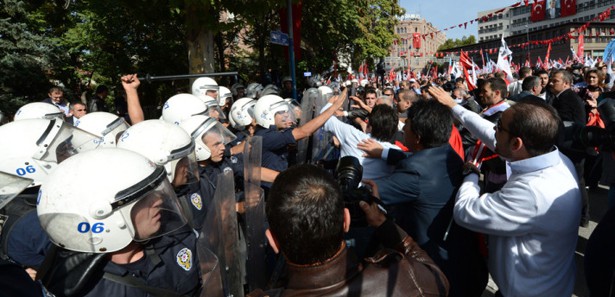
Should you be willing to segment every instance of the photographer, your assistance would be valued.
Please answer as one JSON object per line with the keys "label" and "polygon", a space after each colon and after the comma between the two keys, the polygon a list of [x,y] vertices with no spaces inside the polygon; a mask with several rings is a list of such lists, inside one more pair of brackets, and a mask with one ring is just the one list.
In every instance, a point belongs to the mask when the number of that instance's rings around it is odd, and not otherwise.
{"label": "photographer", "polygon": [[[247,296],[282,295],[286,296],[305,295],[316,295],[339,296],[343,295],[376,296],[448,296],[448,283],[446,278],[435,264],[416,243],[381,212],[375,204],[361,203],[361,208],[365,213],[369,224],[376,229],[374,236],[385,248],[381,250],[373,257],[364,259],[360,264],[347,248],[342,236],[350,229],[350,216],[348,210],[344,208],[342,193],[337,183],[323,170],[311,165],[300,165],[281,173],[273,184],[267,202],[266,211],[269,227],[266,234],[270,244],[276,253],[282,253],[288,262],[288,282],[284,287],[272,292],[255,291]],[[378,196],[377,187],[373,184],[373,195]]]}

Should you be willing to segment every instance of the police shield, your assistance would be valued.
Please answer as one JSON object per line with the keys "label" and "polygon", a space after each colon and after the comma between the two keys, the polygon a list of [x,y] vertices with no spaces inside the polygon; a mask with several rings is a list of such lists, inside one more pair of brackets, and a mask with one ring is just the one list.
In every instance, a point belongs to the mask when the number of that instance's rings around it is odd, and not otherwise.
{"label": "police shield", "polygon": [[[314,118],[314,104],[319,98],[320,94],[317,88],[311,88],[304,91],[302,99],[301,106],[302,111],[301,118],[298,125],[303,125],[309,121]],[[297,164],[304,164],[308,158],[308,150],[310,138],[308,137],[301,140],[297,142]]]}
{"label": "police shield", "polygon": [[199,260],[202,283],[201,297],[216,296],[224,296],[224,291],[222,283],[221,266],[217,256],[212,251],[207,248],[207,243],[204,241],[209,240],[204,237],[200,237],[197,244],[197,252]]}
{"label": "police shield", "polygon": [[263,288],[267,285],[265,256],[266,238],[265,236],[266,224],[264,197],[263,189],[260,187],[261,177],[262,141],[261,136],[256,136],[249,139],[247,144],[244,149],[244,183],[245,205],[246,236],[247,244],[247,280],[250,292],[259,288]]}
{"label": "police shield", "polygon": [[[332,157],[331,153],[333,148],[332,144],[332,137],[331,133],[325,131],[321,128],[316,130],[312,136],[312,157],[311,159],[313,164],[317,163],[317,162],[330,159]],[[319,87],[318,94],[318,99],[314,103],[315,116],[321,113],[323,107],[327,104],[329,99],[333,96],[333,93],[322,92]]]}
{"label": "police shield", "polygon": [[217,257],[220,264],[220,271],[223,288],[224,296],[243,296],[243,289],[241,273],[240,250],[238,235],[238,230],[234,189],[234,177],[232,169],[226,169],[217,178],[216,190],[205,220],[199,242],[199,250],[206,248],[212,251]]}

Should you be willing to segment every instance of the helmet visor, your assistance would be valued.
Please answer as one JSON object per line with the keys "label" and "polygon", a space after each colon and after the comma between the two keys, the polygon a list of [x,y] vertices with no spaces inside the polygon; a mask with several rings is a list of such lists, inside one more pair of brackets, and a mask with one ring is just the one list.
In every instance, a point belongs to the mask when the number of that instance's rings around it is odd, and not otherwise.
{"label": "helmet visor", "polygon": [[31,179],[25,178],[2,172],[0,172],[0,209],[1,209],[19,194],[34,181]]}
{"label": "helmet visor", "polygon": [[121,214],[126,222],[132,222],[133,230],[133,239],[136,241],[145,241],[171,233],[183,227],[187,222],[187,217],[185,214],[183,205],[175,194],[171,185],[163,174],[157,180],[158,185],[145,185],[145,189],[137,189],[137,193],[131,195],[144,193],[128,206],[120,209]]}
{"label": "helmet visor", "polygon": [[290,128],[296,124],[296,119],[294,109],[290,104],[285,101],[281,101],[271,105],[270,109],[273,114],[274,112],[274,117],[275,125],[280,129]]}
{"label": "helmet visor", "polygon": [[174,173],[172,184],[175,188],[183,185],[187,185],[195,183],[199,181],[198,166],[196,155],[194,151],[186,156],[180,159],[175,161],[176,163],[174,167],[175,172]]}
{"label": "helmet visor", "polygon": [[227,118],[226,117],[221,107],[216,104],[217,105],[212,105],[208,106],[207,113],[206,115],[217,120],[224,120]]}
{"label": "helmet visor", "polygon": [[103,140],[95,135],[74,127],[61,120],[57,120],[50,121],[50,125],[36,143],[40,149],[34,158],[44,161],[59,163],[77,153],[92,150],[100,146]]}
{"label": "helmet visor", "polygon": [[101,133],[104,141],[102,145],[106,147],[115,147],[122,133],[131,126],[126,122],[124,118],[119,117],[108,125]]}

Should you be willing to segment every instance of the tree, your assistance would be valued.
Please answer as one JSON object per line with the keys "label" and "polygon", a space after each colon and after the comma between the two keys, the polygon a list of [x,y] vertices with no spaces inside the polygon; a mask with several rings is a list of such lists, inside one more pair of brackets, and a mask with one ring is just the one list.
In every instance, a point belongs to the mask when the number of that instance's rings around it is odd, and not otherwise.
{"label": "tree", "polygon": [[447,39],[444,44],[441,45],[438,49],[438,51],[441,51],[453,48],[469,45],[475,44],[476,42],[476,38],[473,34],[468,37],[464,36],[460,39]]}

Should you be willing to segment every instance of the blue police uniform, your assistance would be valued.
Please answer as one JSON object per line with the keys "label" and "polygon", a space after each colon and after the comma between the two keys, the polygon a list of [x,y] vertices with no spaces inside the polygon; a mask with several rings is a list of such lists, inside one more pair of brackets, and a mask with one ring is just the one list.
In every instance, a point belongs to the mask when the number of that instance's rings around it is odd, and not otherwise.
{"label": "blue police uniform", "polygon": [[[201,287],[200,268],[196,247],[197,239],[193,231],[185,229],[180,233],[162,236],[147,243],[144,247],[144,257],[134,263],[124,264],[118,264],[108,261],[103,269],[105,273],[84,296],[142,296],[165,295],[170,296],[169,292],[174,292],[176,296],[198,296]],[[131,282],[141,284],[141,286],[127,285]],[[150,295],[147,290],[155,293]]]}
{"label": "blue police uniform", "polygon": [[291,128],[279,131],[275,125],[273,125],[266,129],[260,127],[255,131],[255,136],[262,136],[262,166],[279,172],[285,171],[288,167],[288,145],[296,144],[296,141],[292,133],[293,128]]}
{"label": "blue police uniform", "polygon": [[204,167],[199,167],[200,181],[200,190],[199,192],[202,199],[202,210],[195,214],[195,219],[202,224],[205,219],[205,217],[214,197],[217,183],[217,177],[227,168],[232,168],[235,178],[235,189],[243,189],[243,154],[239,154],[235,156],[225,157],[220,162],[214,163],[210,163]]}
{"label": "blue police uniform", "polygon": [[8,257],[13,261],[23,266],[38,269],[42,264],[48,251],[52,244],[47,235],[41,226],[36,210],[32,210],[19,219],[13,226],[8,235],[6,248]]}

